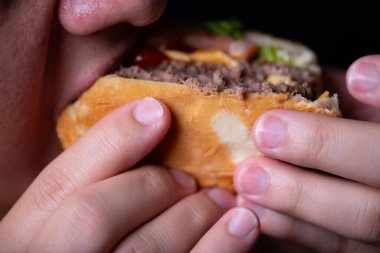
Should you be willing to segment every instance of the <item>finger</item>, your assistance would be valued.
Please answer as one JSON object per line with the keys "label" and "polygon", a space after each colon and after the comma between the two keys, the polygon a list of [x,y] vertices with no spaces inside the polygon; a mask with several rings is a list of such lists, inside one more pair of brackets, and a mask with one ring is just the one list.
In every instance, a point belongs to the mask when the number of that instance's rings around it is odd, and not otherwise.
{"label": "finger", "polygon": [[202,252],[216,252],[220,253],[239,252],[248,252],[256,242],[259,236],[259,222],[255,214],[245,208],[237,207],[228,212],[204,235],[191,252],[195,253]]}
{"label": "finger", "polygon": [[380,174],[377,164],[380,164],[380,157],[378,154],[378,143],[380,143],[380,127],[378,124],[324,116],[309,113],[281,110],[275,110],[266,113],[257,120],[253,128],[253,139],[258,149],[264,154],[271,157],[304,167],[319,169],[343,177],[375,186],[380,186]]}
{"label": "finger", "polygon": [[182,172],[172,170],[171,175],[168,170],[151,167],[145,167],[119,175],[91,185],[70,196],[55,212],[34,242],[31,252],[57,252],[57,250],[67,252],[108,252],[126,235],[166,209],[180,199],[196,190],[196,183],[194,178]]}
{"label": "finger", "polygon": [[340,69],[329,68],[323,70],[323,82],[327,85],[327,89],[339,95],[339,106],[344,117],[354,119],[375,122],[380,122],[380,114],[378,113],[378,109],[372,106],[363,104],[352,97],[349,92],[346,85],[346,72]]}
{"label": "finger", "polygon": [[245,161],[240,165],[235,174],[234,181],[237,192],[246,199],[265,207],[294,217],[332,231],[342,236],[353,239],[367,242],[376,243],[380,240],[380,193],[377,189],[351,181],[319,174],[309,171],[303,170],[289,164],[283,163],[279,161],[261,157],[262,158],[252,158]]}
{"label": "finger", "polygon": [[349,253],[360,252],[370,253],[379,251],[379,247],[368,245],[339,236],[337,234],[330,231],[283,214],[263,207],[248,201],[243,198],[238,196],[237,199],[237,205],[244,207],[252,211],[258,215],[260,220],[260,229],[262,233],[275,238],[283,240],[290,241],[306,246],[314,251],[326,253],[331,252]]}
{"label": "finger", "polygon": [[380,55],[372,55],[370,56],[366,56],[359,59],[352,64],[349,69],[346,76],[348,89],[351,95],[363,103],[377,107],[380,107]]}
{"label": "finger", "polygon": [[260,220],[260,226],[261,232],[269,236],[279,239],[295,242],[320,252],[343,252],[342,249],[346,243],[347,240],[330,231],[281,213],[266,208],[254,203],[248,201],[242,197],[238,196],[237,205],[247,208],[257,214]]}
{"label": "finger", "polygon": [[[23,242],[13,246],[20,247],[20,253],[22,246],[28,245],[45,220],[66,196],[79,188],[115,175],[130,167],[150,152],[166,133],[170,124],[170,113],[164,105],[151,98],[147,98],[142,100],[129,104],[111,113],[93,127],[76,143],[70,148],[64,152],[43,170],[8,214],[3,220],[4,225],[0,229],[0,233],[5,235],[4,240],[9,243],[1,245],[7,245],[19,238],[23,238]],[[1,229],[9,227],[13,230],[2,231]],[[19,221],[18,226],[13,225],[15,220]]]}
{"label": "finger", "polygon": [[217,188],[207,191],[203,191],[185,198],[155,219],[139,229],[125,240],[117,247],[116,252],[134,252],[138,251],[145,252],[189,252],[190,250],[207,230],[219,219],[226,210],[234,206],[234,197],[226,190]]}

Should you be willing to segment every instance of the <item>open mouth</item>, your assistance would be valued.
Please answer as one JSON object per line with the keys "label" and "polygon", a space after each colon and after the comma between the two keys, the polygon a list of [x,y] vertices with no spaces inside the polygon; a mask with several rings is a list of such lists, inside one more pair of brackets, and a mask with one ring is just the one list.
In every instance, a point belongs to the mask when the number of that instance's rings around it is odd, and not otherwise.
{"label": "open mouth", "polygon": [[[77,100],[83,92],[85,92],[98,78],[114,71],[128,55],[136,43],[138,31],[127,26],[121,26],[102,34],[96,34],[97,37],[91,38],[75,38],[70,42],[71,47],[62,49],[60,59],[55,59],[57,66],[54,66],[54,76],[53,80],[55,84],[57,95],[56,103],[53,113],[53,118],[57,119],[63,108]],[[70,36],[67,40],[71,40]]]}
{"label": "open mouth", "polygon": [[[148,43],[139,43],[139,47],[128,58],[124,65],[112,74],[100,78],[79,100],[64,111],[57,124],[58,135],[66,149],[70,146],[97,122],[110,112],[127,104],[145,97],[153,97],[165,103],[171,111],[173,122],[167,136],[160,145],[151,155],[155,162],[170,167],[183,169],[197,178],[201,187],[223,186],[233,190],[233,172],[238,163],[250,156],[259,154],[253,145],[250,133],[254,123],[263,113],[276,109],[283,109],[319,113],[332,116],[340,116],[337,94],[330,96],[327,91],[320,95],[320,70],[313,52],[306,47],[296,43],[279,39],[268,35],[252,32],[246,32],[237,39],[220,35],[216,36],[199,32],[192,33],[184,29],[185,37],[178,37],[176,29],[173,40],[168,34],[161,41],[152,36],[144,36]],[[187,36],[196,36],[189,41],[204,42],[192,44],[185,43]]]}
{"label": "open mouth", "polygon": [[[177,28],[168,33],[162,34],[163,29],[153,29],[142,36],[137,48],[133,53],[129,52],[130,47],[125,48],[95,68],[90,68],[89,74],[84,73],[76,88],[72,93],[70,101],[74,101],[101,76],[111,72],[126,78],[176,83],[199,89],[208,95],[223,92],[234,94],[241,100],[248,94],[255,93],[272,93],[298,95],[311,100],[315,100],[321,95],[320,84],[320,70],[313,52],[305,46],[258,32],[245,32],[240,34],[238,39],[231,35],[214,35],[197,28],[182,29],[179,33]],[[153,33],[160,30],[158,34]]]}

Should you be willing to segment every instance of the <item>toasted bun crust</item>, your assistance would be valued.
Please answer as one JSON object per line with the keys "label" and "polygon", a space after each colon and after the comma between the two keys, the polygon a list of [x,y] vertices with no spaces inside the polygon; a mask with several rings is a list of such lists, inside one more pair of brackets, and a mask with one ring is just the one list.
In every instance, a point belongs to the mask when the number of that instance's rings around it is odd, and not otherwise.
{"label": "toasted bun crust", "polygon": [[59,118],[57,128],[58,136],[66,149],[80,137],[94,124],[111,111],[125,104],[148,96],[157,98],[165,103],[171,110],[173,118],[173,125],[167,137],[155,152],[160,162],[164,165],[184,170],[194,175],[197,179],[201,187],[221,186],[233,190],[232,174],[237,164],[249,156],[255,156],[260,155],[251,140],[251,128],[257,118],[266,111],[274,109],[286,109],[319,113],[332,116],[340,116],[336,97],[325,98],[319,99],[313,102],[299,96],[292,96],[288,94],[252,94],[242,101],[232,94],[222,93],[215,95],[207,95],[201,92],[179,84],[128,79],[119,77],[115,75],[109,75],[99,79],[78,101],[66,108]]}

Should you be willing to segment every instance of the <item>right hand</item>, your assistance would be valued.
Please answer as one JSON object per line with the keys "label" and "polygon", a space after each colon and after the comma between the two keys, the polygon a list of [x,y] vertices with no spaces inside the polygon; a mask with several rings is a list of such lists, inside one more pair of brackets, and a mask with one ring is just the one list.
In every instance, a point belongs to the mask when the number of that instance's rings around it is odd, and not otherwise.
{"label": "right hand", "polygon": [[245,252],[252,246],[258,235],[258,221],[253,213],[244,208],[232,209],[219,219],[226,211],[234,206],[234,197],[228,191],[216,188],[197,192],[195,180],[184,172],[163,169],[155,166],[145,166],[134,170],[126,171],[150,152],[160,141],[168,130],[170,125],[170,112],[166,106],[150,97],[129,104],[111,113],[89,130],[80,140],[50,163],[39,175],[0,223],[0,244],[3,252],[105,252],[113,250],[127,252],[143,251],[148,252],[186,252],[192,249],[196,252]]}
{"label": "right hand", "polygon": [[[344,71],[328,70],[325,81],[339,94],[340,104],[344,116],[357,120],[321,116],[316,114],[276,110],[268,112],[257,120],[253,129],[253,136],[256,146],[265,157],[248,159],[241,164],[235,174],[235,187],[242,198],[238,198],[238,204],[250,209],[258,214],[261,224],[261,231],[265,234],[284,240],[295,241],[319,252],[380,252],[380,172],[379,168],[380,114],[380,55],[362,57],[350,67],[346,75],[346,86]],[[308,171],[303,168],[313,168]],[[320,170],[324,173],[315,173]]]}

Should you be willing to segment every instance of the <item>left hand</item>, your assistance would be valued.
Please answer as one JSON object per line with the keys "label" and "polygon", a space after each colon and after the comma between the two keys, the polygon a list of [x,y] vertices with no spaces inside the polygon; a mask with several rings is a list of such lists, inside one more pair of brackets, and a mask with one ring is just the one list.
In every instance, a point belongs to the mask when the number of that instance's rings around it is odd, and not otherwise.
{"label": "left hand", "polygon": [[215,188],[197,192],[195,179],[185,173],[173,169],[169,170],[153,165],[147,165],[136,168],[135,164],[145,157],[162,139],[170,127],[170,111],[164,104],[152,98],[146,98],[128,104],[113,111],[93,126],[74,144],[45,167],[0,223],[0,252],[110,252],[190,252],[232,252],[246,252],[254,243],[258,236],[259,223],[253,212],[241,207],[235,208],[235,197],[226,190]]}
{"label": "left hand", "polygon": [[[278,110],[267,112],[257,120],[253,129],[253,138],[258,150],[268,157],[250,158],[239,165],[234,178],[237,191],[239,195],[239,204],[255,211],[260,218],[261,229],[264,233],[279,238],[295,241],[321,252],[379,252],[380,238],[380,124],[378,124],[380,112],[378,108],[370,107],[356,102],[345,92],[339,92],[343,114],[362,121],[350,119],[336,118],[301,112]],[[380,56],[368,56],[360,59],[351,66],[347,74],[348,91],[358,100],[368,105],[380,107]],[[312,168],[326,173],[302,169],[302,167]],[[335,82],[340,78],[336,73],[331,76]],[[350,106],[349,114],[345,113],[345,105]]]}

